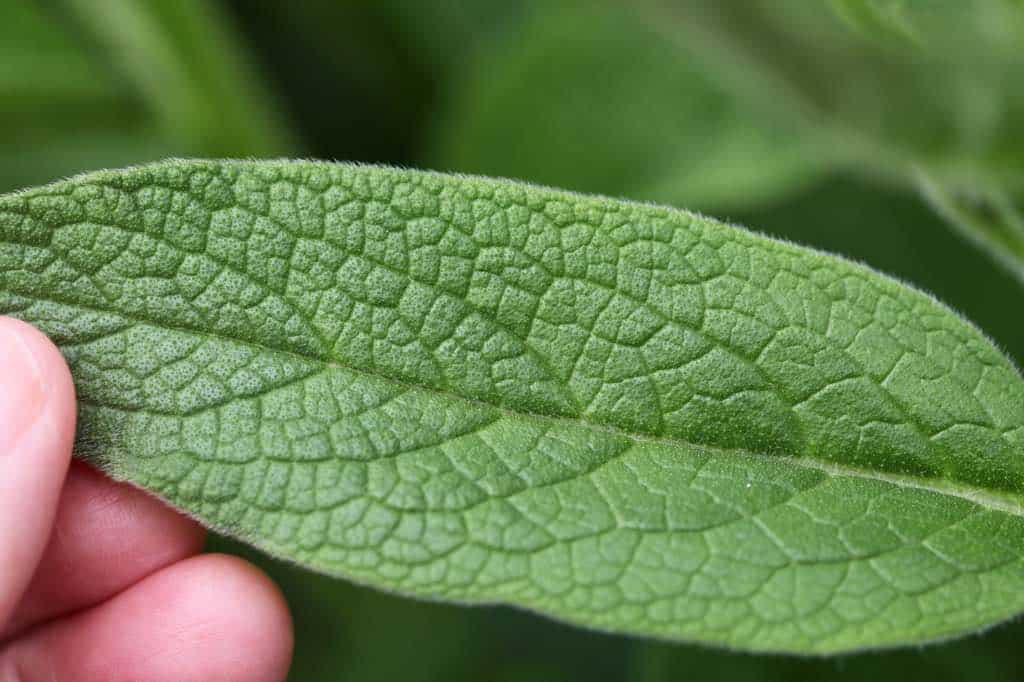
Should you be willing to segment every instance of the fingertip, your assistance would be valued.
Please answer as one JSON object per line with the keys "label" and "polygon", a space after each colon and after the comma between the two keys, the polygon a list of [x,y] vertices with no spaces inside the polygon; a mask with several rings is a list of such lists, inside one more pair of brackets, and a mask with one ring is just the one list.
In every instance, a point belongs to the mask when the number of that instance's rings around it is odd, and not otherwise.
{"label": "fingertip", "polygon": [[278,587],[264,572],[245,560],[226,554],[213,553],[199,556],[191,560],[203,574],[208,585],[216,586],[210,596],[209,608],[219,614],[223,633],[230,633],[240,652],[261,659],[247,680],[274,682],[286,679],[294,648],[293,622],[285,597]]}
{"label": "fingertip", "polygon": [[[193,557],[160,571],[130,590],[126,597],[138,599],[138,605],[148,613],[154,607],[167,607],[165,629],[173,633],[176,642],[167,661],[157,669],[146,670],[145,679],[201,680],[214,679],[226,682],[281,682],[287,678],[294,645],[292,620],[286,601],[277,586],[261,571],[250,563],[229,555],[213,553]],[[155,646],[166,652],[170,649],[165,642]],[[130,656],[147,660],[140,650]],[[189,659],[202,662],[197,665],[186,663]],[[102,676],[98,679],[116,679]]]}
{"label": "fingertip", "polygon": [[32,630],[0,652],[0,679],[4,670],[21,670],[25,679],[74,679],[83,682],[146,680],[152,682],[196,682],[216,679],[221,682],[281,682],[287,678],[293,647],[292,622],[282,595],[273,582],[251,564],[225,555],[199,555],[160,570],[110,600],[88,610]]}

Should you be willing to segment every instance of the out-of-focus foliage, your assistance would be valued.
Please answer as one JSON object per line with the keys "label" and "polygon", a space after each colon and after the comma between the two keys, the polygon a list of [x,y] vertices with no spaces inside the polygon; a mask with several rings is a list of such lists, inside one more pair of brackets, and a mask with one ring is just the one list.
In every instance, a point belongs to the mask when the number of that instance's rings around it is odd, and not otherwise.
{"label": "out-of-focus foliage", "polygon": [[946,219],[1024,282],[1024,140],[1019,131],[1024,115],[1024,61],[1024,7],[1015,0],[979,0],[919,2],[908,0],[835,0],[833,14],[821,4],[792,0],[753,0],[741,3],[691,0],[673,3],[651,0],[650,19],[701,55],[702,64],[750,107],[778,120],[797,121],[810,136],[829,139],[829,146],[852,168],[918,188]]}
{"label": "out-of-focus foliage", "polygon": [[653,25],[636,8],[600,3],[582,13],[571,4],[541,3],[520,26],[478,61],[468,75],[443,126],[434,151],[442,167],[486,174],[527,178],[541,183],[664,202],[710,211],[754,205],[803,186],[820,171],[828,149],[815,147],[809,136],[799,135],[794,126],[754,113],[702,68],[691,52]]}
{"label": "out-of-focus foliage", "polygon": [[51,2],[14,1],[0,4],[0,122],[5,133],[0,139],[0,185],[7,188],[34,184],[83,170],[169,156],[275,156],[298,152],[263,84],[251,70],[234,30],[220,7],[201,0],[55,0]]}
{"label": "out-of-focus foliage", "polygon": [[1010,57],[1017,50],[1024,35],[1024,20],[1018,0],[988,0],[984,2],[956,0],[832,0],[835,11],[854,28],[870,39],[883,44],[904,40],[935,55],[943,53],[953,62],[965,55],[987,55],[997,59]]}
{"label": "out-of-focus foliage", "polygon": [[[662,89],[689,74],[728,102],[700,125],[714,132],[716,114],[735,120],[809,137],[810,168],[823,174],[800,177],[747,203],[729,198],[727,176],[715,214],[772,234],[849,255],[935,293],[982,327],[1020,363],[1024,360],[1024,324],[1020,323],[1021,294],[1012,277],[958,237],[916,192],[923,182],[932,204],[961,216],[965,233],[1015,264],[1013,248],[993,248],[981,225],[1019,244],[1015,215],[1021,205],[1024,152],[1020,35],[1023,9],[1019,0],[780,0],[646,0],[622,24],[651,42],[640,48],[649,63],[671,42],[681,61],[656,65],[645,92],[650,127],[688,132],[684,123],[652,108],[688,100]],[[512,164],[532,153],[543,164],[546,154],[499,144],[471,159],[458,130],[501,133],[505,124],[476,120],[489,96],[497,102],[529,68],[545,87],[558,87],[560,73],[573,73],[572,93],[608,93],[623,82],[625,38],[611,39],[603,45],[605,69],[586,70],[603,50],[556,52],[559,31],[576,35],[616,11],[610,3],[582,3],[551,9],[550,2],[479,0],[278,3],[268,0],[181,3],[206,14],[208,35],[238,60],[240,81],[221,81],[213,94],[228,98],[238,89],[252,93],[246,120],[232,121],[213,103],[215,152],[188,146],[205,135],[188,125],[171,134],[154,104],[112,50],[116,42],[96,36],[71,5],[57,0],[14,0],[0,5],[0,191],[77,171],[189,154],[302,155],[515,175],[533,181],[557,181]],[[398,599],[250,555],[280,582],[293,608],[298,633],[294,680],[552,680],[848,680],[965,679],[988,682],[1016,679],[1023,626],[1016,623],[952,645],[823,661],[738,655],[594,634],[507,609],[471,609]],[[652,167],[676,172],[664,149],[643,144],[643,126],[594,123],[608,112],[580,95],[548,102],[540,126],[574,119],[558,105],[575,106],[581,124],[565,133],[586,154],[575,164],[556,159],[560,185],[636,198],[681,201],[685,173],[643,184]],[[261,149],[235,147],[240,137],[222,128],[269,119]],[[213,49],[189,40],[165,40],[176,54]],[[132,23],[110,10],[107,30],[130,31]],[[522,121],[507,134],[520,145],[530,142]],[[542,25],[545,12],[560,13],[562,25]],[[176,34],[153,12],[156,33]],[[735,152],[750,165],[775,161]],[[681,140],[663,140],[665,149],[695,143]],[[529,43],[546,30],[548,45]],[[537,137],[539,145],[558,145],[561,140]],[[614,170],[591,168],[604,157]],[[219,539],[213,547],[243,551]]]}

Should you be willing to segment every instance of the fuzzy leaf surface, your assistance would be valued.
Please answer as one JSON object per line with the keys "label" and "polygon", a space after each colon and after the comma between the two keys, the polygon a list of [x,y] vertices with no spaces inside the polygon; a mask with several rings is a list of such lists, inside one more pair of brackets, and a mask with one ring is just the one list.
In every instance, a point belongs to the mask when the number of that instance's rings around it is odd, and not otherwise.
{"label": "fuzzy leaf surface", "polygon": [[317,570],[401,593],[444,600],[517,605],[588,627],[757,650],[826,652],[903,644],[962,634],[1006,619],[1024,608],[1024,382],[1015,367],[978,330],[929,297],[856,264],[677,210],[568,193],[513,182],[374,167],[308,162],[171,161],[122,171],[104,171],[0,198],[0,313],[28,320],[55,338],[73,368],[81,403],[77,453],[113,476],[143,486],[217,530]]}

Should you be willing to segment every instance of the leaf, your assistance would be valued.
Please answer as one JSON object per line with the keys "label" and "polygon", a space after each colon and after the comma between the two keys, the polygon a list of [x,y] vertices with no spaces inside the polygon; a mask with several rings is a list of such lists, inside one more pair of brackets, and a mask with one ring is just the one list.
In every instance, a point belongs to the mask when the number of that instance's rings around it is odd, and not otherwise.
{"label": "leaf", "polygon": [[138,89],[159,125],[185,148],[213,155],[249,156],[282,154],[294,144],[285,130],[267,94],[244,57],[230,26],[211,3],[200,0],[109,0],[99,3],[82,0],[63,0],[84,31],[105,49],[113,66]]}
{"label": "leaf", "polygon": [[0,312],[36,323],[60,345],[75,375],[81,403],[78,454],[115,477],[143,486],[212,527],[316,570],[410,595],[471,603],[509,603],[594,628],[752,649],[819,653],[920,642],[976,630],[1021,612],[1024,583],[1024,381],[1010,362],[972,326],[929,297],[858,265],[676,210],[561,192],[511,182],[374,167],[306,162],[171,161],[139,168],[101,172],[0,198]]}
{"label": "leaf", "polygon": [[956,59],[983,56],[998,58],[1012,57],[1019,49],[1020,40],[1024,37],[1024,13],[1018,0],[972,0],[957,2],[916,2],[912,0],[833,0],[832,5],[837,14],[868,39],[875,40],[880,44],[900,48],[900,40],[907,41],[909,46],[936,55],[943,53]]}
{"label": "leaf", "polygon": [[[90,167],[94,163],[129,163],[138,160],[133,140],[151,135],[150,128],[130,97],[92,55],[83,36],[37,3],[17,2],[0,4],[0,97],[5,105],[0,109],[0,124],[10,133],[0,140],[0,189],[18,187]],[[67,113],[74,112],[73,124]],[[86,156],[87,164],[77,165]],[[104,144],[97,144],[95,138],[101,138]],[[168,153],[166,148],[157,157]]]}
{"label": "leaf", "polygon": [[1016,306],[1017,291],[1014,280],[1004,268],[993,267],[989,256],[979,250],[965,248],[961,236],[946,228],[940,216],[911,193],[848,173],[817,184],[814,189],[775,207],[758,209],[735,217],[739,224],[754,225],[767,235],[802,244],[813,244],[816,248],[862,262],[929,292],[979,326],[1019,366],[1024,357],[1024,327],[1015,316],[1006,314]]}
{"label": "leaf", "polygon": [[789,126],[753,112],[702,69],[694,56],[645,22],[634,10],[602,3],[583,13],[573,3],[557,2],[539,5],[492,49],[480,57],[447,108],[430,159],[431,164],[469,172],[520,177],[576,189],[679,204],[705,210],[736,209],[772,200],[805,186],[827,168],[828,151]]}
{"label": "leaf", "polygon": [[870,37],[877,37],[892,41],[906,41],[919,46],[921,39],[908,16],[906,4],[901,0],[884,0],[880,2],[873,0],[833,0],[833,6],[837,13],[855,29]]}
{"label": "leaf", "polygon": [[233,8],[260,60],[273,66],[275,79],[287,98],[290,113],[301,126],[308,152],[320,158],[375,159],[408,162],[420,147],[425,129],[430,127],[433,104],[453,72],[459,72],[474,59],[477,44],[490,44],[518,11],[523,0],[438,0],[428,3],[411,3],[404,0],[382,0],[370,3],[332,2],[281,3],[277,0],[252,0]]}
{"label": "leaf", "polygon": [[99,3],[64,0],[56,3],[32,2],[3,3],[0,7],[0,122],[11,133],[0,141],[0,190],[23,186],[96,166],[129,164],[176,154],[238,156],[273,155],[296,151],[294,141],[280,120],[269,95],[251,74],[241,45],[215,8],[200,0],[111,0]]}
{"label": "leaf", "polygon": [[897,0],[834,0],[835,16],[818,5],[790,0],[729,3],[687,0],[679,3],[650,2],[646,19],[699,55],[699,62],[733,95],[772,120],[798,124],[820,143],[824,137],[835,161],[869,174],[890,179],[912,190],[925,189],[925,197],[958,232],[967,235],[1024,283],[1024,265],[1019,244],[1011,248],[990,233],[1014,230],[1012,223],[990,224],[935,199],[937,195],[987,197],[998,195],[1003,205],[1019,213],[1024,205],[1024,145],[1018,131],[1024,116],[1024,62],[1018,56],[1024,36],[1024,6],[1014,0],[926,3]]}
{"label": "leaf", "polygon": [[[1019,59],[1019,47],[1024,39],[1024,6],[1014,0],[933,4],[909,3],[904,0],[839,0],[833,5],[868,37],[883,43],[892,35],[902,31],[924,54],[935,59],[943,71],[960,71],[947,68],[950,52],[968,64],[963,82],[951,90],[953,95],[962,97],[960,135],[972,144],[958,155],[964,158],[932,160],[933,169],[922,169],[917,180],[922,195],[948,223],[977,245],[1024,284],[1024,223],[1020,206],[1024,199],[1024,172],[1016,130],[1024,114],[1024,106],[1016,85],[1024,75],[1024,68]],[[986,145],[993,147],[996,159],[976,158]],[[949,165],[959,171],[956,178],[940,177]]]}
{"label": "leaf", "polygon": [[1024,217],[1011,196],[994,183],[979,187],[969,184],[964,187],[951,186],[943,183],[927,173],[922,171],[919,180],[922,196],[932,205],[936,212],[961,231],[964,237],[974,242],[1020,281],[1024,284]]}

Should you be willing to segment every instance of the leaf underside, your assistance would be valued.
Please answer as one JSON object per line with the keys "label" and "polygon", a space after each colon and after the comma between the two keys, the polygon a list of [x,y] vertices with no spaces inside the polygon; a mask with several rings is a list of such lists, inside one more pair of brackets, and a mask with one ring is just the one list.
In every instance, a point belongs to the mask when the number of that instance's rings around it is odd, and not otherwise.
{"label": "leaf underside", "polygon": [[973,631],[1024,611],[1024,382],[1012,364],[975,329],[933,299],[860,266],[677,210],[560,192],[513,182],[328,163],[171,161],[122,171],[104,171],[0,198],[0,313],[28,320],[55,338],[72,367],[80,397],[78,454],[115,477],[142,486],[218,530],[316,570],[410,595],[465,602],[513,604],[594,628],[759,650],[826,652],[918,642]]}

